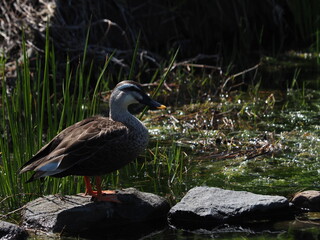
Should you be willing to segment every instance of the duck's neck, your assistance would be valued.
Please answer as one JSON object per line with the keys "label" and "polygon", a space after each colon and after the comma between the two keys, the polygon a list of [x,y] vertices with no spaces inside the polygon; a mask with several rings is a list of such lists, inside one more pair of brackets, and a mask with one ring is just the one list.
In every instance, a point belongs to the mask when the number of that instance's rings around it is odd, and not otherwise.
{"label": "duck's neck", "polygon": [[111,107],[109,114],[110,118],[114,121],[121,122],[131,130],[135,130],[140,131],[147,132],[147,130],[143,123],[137,118],[133,115],[127,110],[118,111],[118,109],[112,109]]}

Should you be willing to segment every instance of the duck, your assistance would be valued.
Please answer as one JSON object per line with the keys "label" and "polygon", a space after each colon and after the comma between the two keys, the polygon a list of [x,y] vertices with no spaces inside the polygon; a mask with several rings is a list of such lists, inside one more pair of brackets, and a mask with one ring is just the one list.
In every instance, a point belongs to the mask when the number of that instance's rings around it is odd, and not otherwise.
{"label": "duck", "polygon": [[[33,175],[27,180],[27,183],[46,177],[55,177],[59,178],[72,175],[77,176],[83,176],[86,188],[85,195],[91,195],[93,200],[104,201],[119,202],[114,196],[116,191],[103,191],[101,188],[101,176],[110,173],[119,169],[136,159],[139,154],[146,149],[149,137],[148,130],[140,120],[129,112],[128,108],[130,105],[139,103],[148,106],[151,110],[166,109],[166,106],[159,103],[148,96],[143,90],[142,86],[137,82],[130,80],[125,80],[116,85],[111,94],[109,101],[109,117],[95,116],[87,118],[68,127],[63,130],[44,146],[28,161],[20,168],[20,174],[31,171],[33,171]],[[95,178],[96,189],[94,192],[91,182],[91,178]]]}

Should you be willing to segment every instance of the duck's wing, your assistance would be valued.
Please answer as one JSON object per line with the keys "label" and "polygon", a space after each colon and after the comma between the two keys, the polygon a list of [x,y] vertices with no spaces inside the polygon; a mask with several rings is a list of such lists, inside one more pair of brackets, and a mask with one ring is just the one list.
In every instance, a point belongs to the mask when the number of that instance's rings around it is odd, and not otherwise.
{"label": "duck's wing", "polygon": [[33,157],[20,168],[19,172],[20,174],[34,169],[37,167],[37,164],[33,164],[44,158],[54,151],[58,145],[62,142],[64,138],[74,131],[74,129],[78,128],[91,122],[95,119],[93,118],[87,118],[68,127],[63,130],[48,143],[41,148]]}
{"label": "duck's wing", "polygon": [[70,168],[76,164],[89,158],[98,151],[107,145],[112,145],[113,142],[125,142],[128,136],[128,128],[121,123],[113,121],[107,118],[101,117],[96,117],[92,118],[86,119],[67,128],[59,134],[46,145],[32,158],[22,166],[20,173],[32,170],[36,173],[27,181],[31,181],[35,179],[60,173]]}

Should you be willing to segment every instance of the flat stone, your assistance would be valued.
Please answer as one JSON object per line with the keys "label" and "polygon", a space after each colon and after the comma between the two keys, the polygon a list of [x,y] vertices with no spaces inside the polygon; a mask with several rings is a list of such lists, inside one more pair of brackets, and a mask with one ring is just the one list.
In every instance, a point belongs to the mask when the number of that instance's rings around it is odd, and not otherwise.
{"label": "flat stone", "polygon": [[22,240],[27,238],[28,236],[28,234],[26,230],[19,226],[18,225],[3,221],[0,220],[0,239],[3,240]]}
{"label": "flat stone", "polygon": [[182,200],[169,210],[168,219],[170,224],[176,227],[181,228],[193,229],[202,227],[206,228],[210,228],[214,226],[225,224],[240,224],[254,222],[261,220],[288,219],[293,217],[293,213],[286,198],[281,196],[260,195],[244,191],[234,191],[211,187],[195,187],[188,192],[182,199]]}
{"label": "flat stone", "polygon": [[302,192],[296,193],[292,200],[292,202],[294,205],[295,206],[302,209],[310,211],[320,211],[320,191],[310,190],[306,191],[304,191]]}
{"label": "flat stone", "polygon": [[106,236],[105,233],[110,237],[114,234],[119,234],[119,230],[123,227],[138,232],[139,223],[148,222],[144,226],[146,231],[153,231],[148,229],[148,223],[152,229],[152,223],[165,219],[170,207],[167,201],[163,198],[154,194],[150,193],[141,192],[133,188],[120,190],[116,193],[118,200],[122,203],[106,202],[92,202],[90,196],[82,196],[78,195],[70,196],[63,196],[51,195],[42,197],[30,202],[25,205],[25,210],[23,214],[23,225],[28,228],[40,230],[48,232],[54,232],[63,233],[67,235],[85,235],[93,232],[102,236]]}

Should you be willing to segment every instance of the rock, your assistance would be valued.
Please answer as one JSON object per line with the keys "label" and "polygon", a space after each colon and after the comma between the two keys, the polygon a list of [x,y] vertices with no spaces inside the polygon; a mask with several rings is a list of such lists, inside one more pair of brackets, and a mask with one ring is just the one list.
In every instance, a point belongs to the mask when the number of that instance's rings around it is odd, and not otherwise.
{"label": "rock", "polygon": [[211,228],[215,226],[226,224],[242,224],[251,222],[255,222],[259,220],[287,219],[293,217],[293,213],[290,208],[289,203],[285,197],[277,196],[260,195],[244,191],[235,191],[227,190],[211,187],[196,187],[191,189],[180,202],[170,209],[168,216],[168,220],[171,225],[180,228],[194,229],[199,228]]}
{"label": "rock", "polygon": [[320,211],[320,191],[310,190],[309,191],[305,191],[297,193],[292,200],[292,202],[296,207],[301,208],[305,210],[314,211]]}
{"label": "rock", "polygon": [[[131,234],[129,230],[133,230],[133,234],[137,234],[141,230],[141,234],[149,233],[159,228],[160,224],[157,222],[166,220],[166,216],[170,208],[168,202],[163,198],[150,193],[140,192],[132,188],[117,191],[117,197],[121,203],[107,202],[92,202],[90,196],[82,196],[78,195],[72,196],[60,196],[52,195],[41,197],[25,205],[25,210],[23,216],[23,225],[32,229],[36,229],[44,231],[63,233],[67,235],[77,235],[81,236],[90,235],[94,232],[103,237],[110,237],[121,234]],[[139,229],[140,223],[144,229]]]}
{"label": "rock", "polygon": [[18,226],[18,225],[3,221],[0,220],[0,239],[3,240],[19,240],[26,239],[28,236],[28,234],[25,229],[22,228]]}

